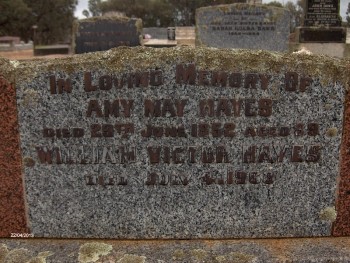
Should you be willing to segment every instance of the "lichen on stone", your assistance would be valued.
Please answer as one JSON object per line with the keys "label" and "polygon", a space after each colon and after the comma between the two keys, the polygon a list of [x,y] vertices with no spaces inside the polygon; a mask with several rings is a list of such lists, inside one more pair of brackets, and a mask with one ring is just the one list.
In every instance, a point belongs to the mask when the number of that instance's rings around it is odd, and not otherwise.
{"label": "lichen on stone", "polygon": [[3,263],[26,263],[30,260],[32,256],[28,249],[20,248],[18,249],[14,249],[12,250],[8,253],[7,254],[3,261]]}
{"label": "lichen on stone", "polygon": [[112,250],[113,248],[112,246],[104,243],[97,242],[93,242],[91,243],[87,243],[81,246],[79,250],[78,262],[83,263],[95,262],[102,256],[108,255]]}
{"label": "lichen on stone", "polygon": [[9,251],[6,245],[4,244],[0,244],[0,263],[3,263],[5,258],[9,252]]}
{"label": "lichen on stone", "polygon": [[334,128],[329,128],[326,133],[327,136],[329,137],[333,137],[337,136],[338,130],[337,128],[333,127]]}
{"label": "lichen on stone", "polygon": [[7,246],[3,244],[0,244],[0,263],[46,263],[46,258],[54,254],[53,252],[48,251],[40,252],[37,256],[33,257],[33,255],[29,250],[22,248],[10,250],[8,250]]}
{"label": "lichen on stone", "polygon": [[27,263],[46,263],[46,258],[42,257],[35,257],[26,262]]}
{"label": "lichen on stone", "polygon": [[319,214],[320,219],[324,221],[333,222],[337,219],[337,211],[336,211],[334,206],[330,206],[332,207],[327,207],[321,210]]}
{"label": "lichen on stone", "polygon": [[54,255],[54,253],[50,251],[43,251],[45,252],[40,252],[37,256],[29,260],[27,263],[46,263],[46,258],[50,256]]}
{"label": "lichen on stone", "polygon": [[146,257],[145,256],[141,256],[130,254],[125,254],[122,258],[117,261],[117,263],[144,263],[146,259]]}
{"label": "lichen on stone", "polygon": [[231,252],[230,254],[218,256],[215,258],[218,263],[252,263],[256,261],[256,256],[244,253],[238,252]]}
{"label": "lichen on stone", "polygon": [[24,107],[34,107],[36,106],[39,99],[39,95],[38,92],[32,89],[28,89],[24,91],[24,97],[22,103]]}
{"label": "lichen on stone", "polygon": [[181,260],[185,259],[186,256],[185,252],[181,249],[177,249],[173,252],[172,259],[175,260]]}
{"label": "lichen on stone", "polygon": [[33,167],[35,164],[35,160],[34,162],[33,158],[27,156],[23,158],[23,164],[27,167]]}
{"label": "lichen on stone", "polygon": [[208,256],[208,252],[202,249],[194,249],[192,250],[191,251],[191,255],[197,260],[203,260],[207,258]]}
{"label": "lichen on stone", "polygon": [[337,216],[337,211],[336,213],[335,207],[327,207],[323,209],[322,209],[319,214],[319,218],[324,221],[333,222],[335,221]]}

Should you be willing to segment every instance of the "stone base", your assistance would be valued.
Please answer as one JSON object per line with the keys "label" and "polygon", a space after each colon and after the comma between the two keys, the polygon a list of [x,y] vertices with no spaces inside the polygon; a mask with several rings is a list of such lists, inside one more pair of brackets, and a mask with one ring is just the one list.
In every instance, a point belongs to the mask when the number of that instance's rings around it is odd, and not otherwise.
{"label": "stone base", "polygon": [[301,50],[309,51],[313,54],[320,55],[325,55],[333,57],[344,58],[349,58],[350,56],[350,44],[340,43],[290,43],[289,48],[290,52],[297,52]]}
{"label": "stone base", "polygon": [[300,43],[345,43],[346,41],[346,28],[340,27],[327,28],[309,27],[301,27],[297,29],[297,33],[298,37]]}
{"label": "stone base", "polygon": [[49,46],[35,46],[34,51],[34,56],[43,56],[55,54],[70,54],[70,46],[68,45],[51,45]]}
{"label": "stone base", "polygon": [[319,263],[334,262],[340,263],[350,262],[350,238],[313,238],[291,239],[223,240],[206,240],[132,241],[103,240],[55,239],[0,239],[0,262],[71,262],[117,262],[124,263],[128,262],[143,263],[193,262],[222,263],[234,262],[245,263],[261,263],[265,262],[274,263],[291,262],[295,263],[308,262],[315,262]]}
{"label": "stone base", "polygon": [[177,45],[177,41],[176,40],[160,39],[147,39],[146,41],[145,39],[143,45],[147,47],[158,48],[160,48],[173,47]]}

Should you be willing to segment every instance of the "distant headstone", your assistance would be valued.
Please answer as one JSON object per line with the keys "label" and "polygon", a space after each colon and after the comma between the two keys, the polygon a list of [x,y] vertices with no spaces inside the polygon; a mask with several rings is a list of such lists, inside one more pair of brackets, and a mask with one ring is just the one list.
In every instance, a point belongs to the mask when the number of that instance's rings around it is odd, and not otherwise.
{"label": "distant headstone", "polygon": [[345,43],[346,39],[346,28],[341,27],[341,18],[339,14],[340,10],[340,0],[307,0],[305,3],[305,11],[304,26],[300,28],[300,33],[299,41],[303,43],[311,42],[318,43],[327,43],[331,42],[338,43]]}
{"label": "distant headstone", "polygon": [[236,48],[262,50],[277,51],[284,51],[288,50],[288,40],[290,29],[290,14],[286,9],[261,5],[237,4],[223,5],[206,7],[200,8],[196,10],[196,45],[221,48]]}
{"label": "distant headstone", "polygon": [[305,0],[306,6],[306,11],[304,23],[304,26],[321,26],[336,27],[341,26],[341,19],[339,14],[340,10],[340,0]]}
{"label": "distant headstone", "polygon": [[70,45],[48,45],[44,46],[35,46],[34,51],[34,56],[43,56],[57,54],[67,54],[71,53],[70,50]]}
{"label": "distant headstone", "polygon": [[[287,55],[258,51],[180,48],[160,49],[134,48],[120,48],[110,51],[59,59],[8,63],[2,68],[0,88],[14,92],[2,94],[3,100],[17,101],[17,111],[8,103],[0,115],[2,128],[11,123],[7,129],[2,130],[0,192],[1,208],[6,214],[0,220],[7,220],[6,233],[14,233],[11,218],[25,218],[29,234],[38,237],[147,239],[233,238],[312,236],[324,236],[350,234],[349,199],[349,158],[350,125],[349,110],[349,95],[346,91],[350,76],[348,65],[335,59],[294,54]],[[20,209],[11,209],[11,204],[21,207],[21,187],[24,182],[27,215]],[[19,195],[18,199],[9,204],[5,201],[12,195]],[[21,149],[16,143],[16,131],[19,131]],[[10,176],[13,168],[23,176]],[[15,128],[18,116],[19,129]]]}
{"label": "distant headstone", "polygon": [[136,46],[140,45],[140,38],[142,34],[142,23],[141,19],[128,18],[117,16],[103,16],[101,17],[96,17],[80,20],[77,22],[75,32],[75,53],[78,54],[91,52],[108,50],[109,49],[120,46]]}

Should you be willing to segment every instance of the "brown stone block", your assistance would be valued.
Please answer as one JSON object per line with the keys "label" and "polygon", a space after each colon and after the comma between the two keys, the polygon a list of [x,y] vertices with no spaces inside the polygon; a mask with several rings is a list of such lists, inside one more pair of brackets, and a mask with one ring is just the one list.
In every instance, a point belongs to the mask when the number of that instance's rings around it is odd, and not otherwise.
{"label": "brown stone block", "polygon": [[11,71],[12,65],[7,61],[0,59],[1,64],[0,69],[0,136],[1,140],[0,147],[0,237],[9,237],[13,233],[28,233],[25,207],[21,157],[16,102],[16,94]]}
{"label": "brown stone block", "polygon": [[346,95],[344,114],[343,135],[341,149],[341,153],[340,174],[339,178],[337,202],[336,206],[337,214],[337,218],[333,225],[333,236],[346,236],[350,235],[350,151],[349,153],[350,145],[350,96],[349,91]]}

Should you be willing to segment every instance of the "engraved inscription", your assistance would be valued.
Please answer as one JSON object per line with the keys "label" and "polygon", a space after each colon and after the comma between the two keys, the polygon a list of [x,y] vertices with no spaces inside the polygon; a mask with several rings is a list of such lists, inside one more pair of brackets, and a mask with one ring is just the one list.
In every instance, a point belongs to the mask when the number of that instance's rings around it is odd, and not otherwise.
{"label": "engraved inscription", "polygon": [[[265,165],[296,165],[300,163],[314,164],[322,162],[323,145],[318,141],[321,134],[321,126],[317,121],[302,122],[298,121],[270,122],[285,106],[278,97],[269,91],[276,88],[275,76],[269,73],[259,72],[242,72],[199,69],[195,63],[175,65],[173,76],[174,90],[181,89],[185,86],[190,89],[226,90],[231,96],[222,96],[218,95],[194,97],[190,95],[155,95],[165,84],[165,73],[160,68],[117,74],[105,74],[88,71],[81,74],[79,79],[73,82],[71,77],[48,76],[49,94],[55,96],[79,92],[86,93],[85,110],[80,114],[86,118],[86,122],[75,126],[59,125],[43,126],[40,133],[45,142],[35,147],[36,158],[35,165],[68,165],[72,166],[91,165],[115,165],[120,168],[122,174],[89,174],[85,176],[85,185],[98,187],[127,186],[135,183],[146,186],[179,186],[186,187],[194,185],[208,186],[213,185],[232,186],[249,184],[254,185],[273,185],[282,175],[274,171],[257,170]],[[314,85],[313,78],[290,71],[280,75],[278,92],[287,97],[289,93],[302,98],[303,94],[311,93]],[[128,94],[138,89],[143,91],[150,90],[152,95],[146,95],[140,98]],[[134,171],[139,164],[146,165],[150,169],[137,175],[126,171]],[[198,176],[192,177],[195,167],[202,167]],[[260,140],[279,139],[276,143],[265,143]],[[83,84],[81,91],[74,85],[77,81]],[[164,166],[169,168],[168,173],[162,170]],[[305,142],[306,138],[312,141]]]}

